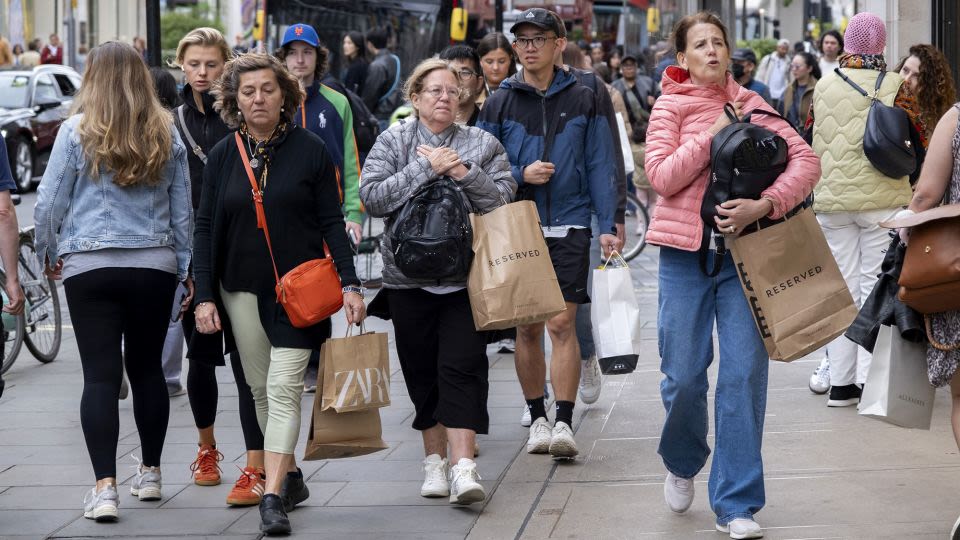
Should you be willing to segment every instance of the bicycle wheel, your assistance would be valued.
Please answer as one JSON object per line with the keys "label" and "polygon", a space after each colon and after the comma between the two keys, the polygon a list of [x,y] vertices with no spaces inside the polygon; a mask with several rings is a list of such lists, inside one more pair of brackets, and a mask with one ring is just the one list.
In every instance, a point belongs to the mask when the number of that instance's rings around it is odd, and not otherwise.
{"label": "bicycle wheel", "polygon": [[365,288],[370,289],[378,289],[382,287],[382,279],[383,261],[380,251],[380,240],[382,232],[382,223],[376,227],[373,219],[368,217],[364,239],[354,247],[354,262],[357,275]]}
{"label": "bicycle wheel", "polygon": [[[5,313],[0,316],[2,323],[2,331],[0,331],[0,337],[3,341],[2,346],[2,361],[0,361],[0,374],[4,373],[10,369],[17,357],[23,344],[23,339],[25,331],[25,324],[23,315],[15,316]],[[5,281],[5,274],[0,270],[0,280]],[[6,293],[2,293],[3,303],[7,302]]]}
{"label": "bicycle wheel", "polygon": [[635,194],[627,192],[627,210],[625,218],[625,243],[623,248],[621,254],[626,261],[629,261],[636,257],[644,248],[646,244],[645,239],[647,230],[649,226],[649,214],[645,206],[639,200]]}
{"label": "bicycle wheel", "polygon": [[22,238],[20,244],[19,264],[21,284],[26,298],[26,305],[24,313],[26,332],[24,337],[25,345],[37,360],[43,363],[52,362],[58,354],[62,336],[62,318],[60,301],[56,281],[44,277],[43,270],[37,257],[33,243],[29,238]]}

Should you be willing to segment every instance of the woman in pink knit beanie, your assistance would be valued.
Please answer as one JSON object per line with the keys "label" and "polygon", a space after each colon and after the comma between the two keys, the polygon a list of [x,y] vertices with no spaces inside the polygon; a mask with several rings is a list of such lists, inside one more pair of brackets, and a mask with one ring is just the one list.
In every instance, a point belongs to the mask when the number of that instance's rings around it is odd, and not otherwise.
{"label": "woman in pink knit beanie", "polygon": [[[871,101],[836,73],[840,73],[872,95],[876,92],[883,105],[904,108],[913,126],[912,135],[913,147],[919,150],[926,146],[921,112],[916,96],[899,74],[888,71],[883,53],[886,45],[886,28],[882,19],[873,13],[859,13],[850,19],[844,37],[844,53],[839,60],[839,68],[823,75],[814,91],[814,100],[807,124],[813,128],[813,149],[821,157],[822,177],[816,190],[814,209],[832,251],[857,306],[862,305],[876,283],[884,253],[890,241],[887,231],[877,224],[891,218],[910,200],[911,192],[907,177],[894,179],[884,175],[872,166],[863,151],[863,136]],[[827,346],[827,356],[813,375],[830,387],[827,407],[857,406],[871,360],[871,353],[842,336]],[[879,91],[874,90],[881,75],[883,80]],[[919,163],[911,177],[916,178],[920,169]]]}

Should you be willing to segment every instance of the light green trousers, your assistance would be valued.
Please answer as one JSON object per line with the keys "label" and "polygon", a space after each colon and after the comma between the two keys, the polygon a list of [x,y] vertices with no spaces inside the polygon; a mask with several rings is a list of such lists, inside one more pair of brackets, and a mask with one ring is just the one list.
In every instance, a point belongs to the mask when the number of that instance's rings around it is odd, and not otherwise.
{"label": "light green trousers", "polygon": [[304,375],[311,353],[310,349],[275,347],[271,345],[259,319],[257,298],[254,294],[246,292],[229,292],[221,288],[221,294],[231,325],[246,380],[250,387],[255,401],[259,426],[264,434],[264,447],[266,451],[284,454],[293,454],[298,440],[301,422],[301,399],[304,387]]}

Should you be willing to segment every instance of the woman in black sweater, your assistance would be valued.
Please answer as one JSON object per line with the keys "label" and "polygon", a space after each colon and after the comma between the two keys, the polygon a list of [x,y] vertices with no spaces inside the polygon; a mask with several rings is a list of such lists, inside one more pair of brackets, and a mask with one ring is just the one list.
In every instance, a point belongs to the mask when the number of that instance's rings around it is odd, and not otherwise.
{"label": "woman in black sweater", "polygon": [[228,126],[238,126],[239,138],[229,136],[213,147],[206,165],[195,238],[196,322],[201,334],[223,330],[228,347],[235,341],[257,406],[257,417],[264,434],[266,489],[260,505],[261,530],[271,535],[291,532],[287,512],[310,495],[292,457],[300,427],[300,405],[304,373],[311,351],[319,348],[330,324],[329,319],[307,328],[294,327],[276,296],[274,270],[263,230],[259,228],[244,161],[248,162],[259,185],[277,273],[281,276],[306,261],[324,257],[326,243],[339,271],[348,325],[360,322],[366,314],[341,211],[335,169],[318,136],[291,123],[303,95],[298,82],[272,55],[247,54],[230,61],[212,91],[218,97],[215,106]]}
{"label": "woman in black sweater", "polygon": [[362,33],[354,31],[350,31],[344,37],[342,47],[343,54],[347,64],[342,80],[346,88],[358,95],[362,95],[363,87],[367,76],[368,64],[364,56],[366,49],[366,42]]}

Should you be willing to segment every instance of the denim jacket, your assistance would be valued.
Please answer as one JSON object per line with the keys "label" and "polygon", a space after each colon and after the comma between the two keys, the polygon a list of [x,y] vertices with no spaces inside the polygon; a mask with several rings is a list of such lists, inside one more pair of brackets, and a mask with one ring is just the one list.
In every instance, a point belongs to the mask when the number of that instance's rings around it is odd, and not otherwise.
{"label": "denim jacket", "polygon": [[86,157],[75,129],[81,116],[75,114],[61,125],[46,169],[39,186],[34,218],[36,229],[36,250],[41,263],[48,262],[52,265],[65,254],[109,248],[142,248],[172,246],[176,251],[179,280],[186,279],[192,255],[193,215],[186,149],[171,122],[173,140],[171,157],[164,167],[159,184],[121,187],[112,181],[112,173],[105,172],[98,178],[90,176]]}

